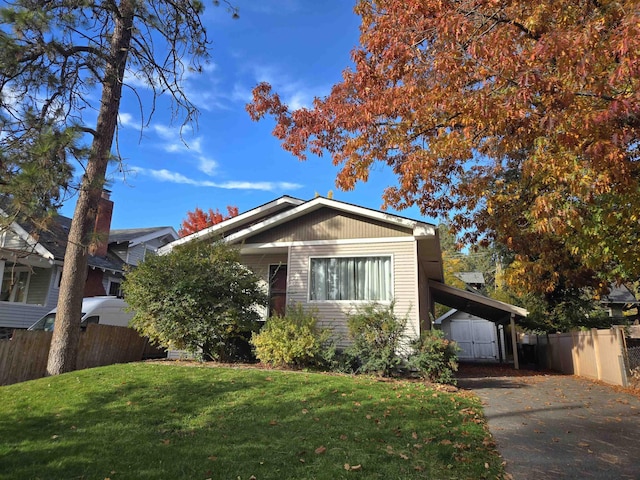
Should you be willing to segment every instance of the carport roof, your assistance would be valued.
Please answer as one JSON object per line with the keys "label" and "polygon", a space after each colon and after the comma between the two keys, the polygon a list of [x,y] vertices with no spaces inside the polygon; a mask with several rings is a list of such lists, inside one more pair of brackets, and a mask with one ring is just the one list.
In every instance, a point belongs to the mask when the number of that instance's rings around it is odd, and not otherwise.
{"label": "carport roof", "polygon": [[522,308],[477,294],[456,288],[433,280],[429,280],[428,285],[433,301],[477,316],[498,323],[509,323],[512,313],[516,318],[523,318],[528,315],[528,311]]}

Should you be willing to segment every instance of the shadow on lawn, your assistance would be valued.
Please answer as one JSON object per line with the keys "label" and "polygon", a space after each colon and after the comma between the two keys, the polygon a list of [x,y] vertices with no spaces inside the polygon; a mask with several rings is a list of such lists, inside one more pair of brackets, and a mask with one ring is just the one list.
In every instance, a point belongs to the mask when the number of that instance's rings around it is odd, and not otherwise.
{"label": "shadow on lawn", "polygon": [[[276,372],[256,370],[239,375],[230,369],[206,375],[198,368],[150,367],[156,375],[132,366],[116,377],[103,372],[75,372],[50,383],[48,395],[58,399],[48,407],[31,409],[45,412],[36,416],[30,412],[27,398],[23,412],[10,411],[0,420],[4,437],[0,442],[0,478],[137,478],[247,478],[253,474],[258,478],[333,478],[326,465],[330,457],[333,465],[368,463],[380,472],[366,478],[382,478],[394,471],[400,472],[394,478],[415,478],[415,466],[394,454],[417,442],[425,443],[425,448],[413,453],[428,473],[428,456],[443,455],[443,448],[429,453],[429,442],[436,444],[448,437],[448,429],[461,427],[463,416],[446,419],[447,428],[442,428],[443,420],[417,400],[403,404],[392,395],[385,401],[371,396],[365,381],[346,390],[334,386],[333,379],[319,385],[303,373],[282,375]],[[416,430],[437,432],[435,437],[427,439],[412,437]],[[316,450],[321,446],[327,448],[326,454],[320,456]],[[441,462],[451,462],[447,452]],[[450,404],[450,399],[443,397],[441,402]],[[41,381],[37,386],[41,389],[47,384]],[[66,399],[63,392],[74,392]]]}

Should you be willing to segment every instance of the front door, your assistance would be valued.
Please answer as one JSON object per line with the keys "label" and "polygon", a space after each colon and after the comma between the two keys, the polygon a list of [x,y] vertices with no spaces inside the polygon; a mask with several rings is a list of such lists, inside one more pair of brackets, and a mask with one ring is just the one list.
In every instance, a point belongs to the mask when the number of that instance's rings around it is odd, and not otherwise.
{"label": "front door", "polygon": [[275,315],[284,316],[286,308],[286,296],[287,274],[287,265],[278,264],[280,265],[269,265],[269,309],[268,316],[270,317]]}

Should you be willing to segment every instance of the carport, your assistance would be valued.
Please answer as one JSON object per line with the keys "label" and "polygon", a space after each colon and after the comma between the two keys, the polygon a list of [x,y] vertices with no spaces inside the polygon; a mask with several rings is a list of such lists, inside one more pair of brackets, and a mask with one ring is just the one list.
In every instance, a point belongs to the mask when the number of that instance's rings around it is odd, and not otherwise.
{"label": "carport", "polygon": [[515,369],[519,369],[519,362],[517,350],[517,342],[515,324],[517,319],[526,317],[529,313],[525,309],[481,295],[444,284],[433,280],[428,280],[428,286],[432,302],[438,303],[469,313],[488,320],[496,324],[507,325],[511,325],[512,350],[514,361],[514,365]]}

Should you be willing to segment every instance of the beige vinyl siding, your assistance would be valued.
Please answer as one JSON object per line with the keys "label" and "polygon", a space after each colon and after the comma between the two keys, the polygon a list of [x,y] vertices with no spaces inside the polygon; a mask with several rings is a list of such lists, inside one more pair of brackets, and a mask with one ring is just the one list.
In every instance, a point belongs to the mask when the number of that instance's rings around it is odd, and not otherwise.
{"label": "beige vinyl siding", "polygon": [[286,252],[281,254],[258,254],[242,255],[241,258],[242,263],[248,267],[258,275],[263,281],[268,282],[269,280],[269,265],[286,265],[288,260],[288,256]]}
{"label": "beige vinyl siding", "polygon": [[364,220],[360,217],[326,208],[322,208],[301,218],[297,218],[246,239],[245,244],[258,243],[286,242],[297,241],[334,240],[361,238],[380,238],[410,236],[414,233],[410,229],[371,219]]}
{"label": "beige vinyl siding", "polygon": [[414,241],[383,243],[365,243],[342,245],[338,244],[314,246],[295,246],[291,247],[288,271],[288,302],[300,303],[317,311],[321,326],[331,328],[340,346],[345,346],[348,342],[346,315],[355,311],[358,305],[363,305],[367,302],[343,301],[309,301],[309,258],[314,257],[382,256],[390,255],[392,260],[392,273],[393,294],[395,301],[395,312],[400,318],[408,314],[407,335],[418,336],[420,331],[419,320],[419,303],[417,295],[417,279],[418,281],[416,246]]}

